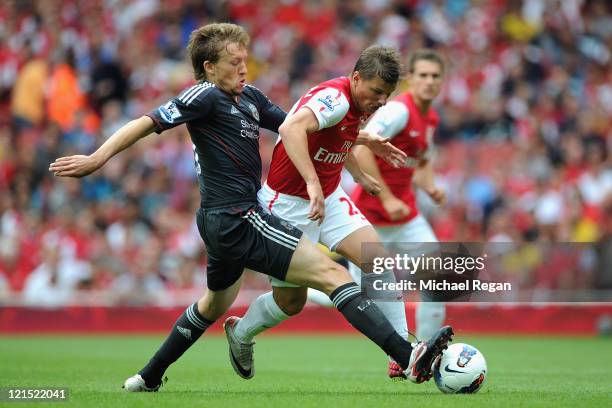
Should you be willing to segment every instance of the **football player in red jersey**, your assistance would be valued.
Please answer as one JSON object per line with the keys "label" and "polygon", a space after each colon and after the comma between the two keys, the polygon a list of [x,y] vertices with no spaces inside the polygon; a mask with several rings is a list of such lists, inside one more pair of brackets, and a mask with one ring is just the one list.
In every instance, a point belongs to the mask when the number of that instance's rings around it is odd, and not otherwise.
{"label": "football player in red jersey", "polygon": [[[279,130],[280,137],[274,151],[267,181],[258,194],[259,204],[273,214],[293,224],[314,242],[319,242],[357,264],[371,264],[374,257],[385,257],[386,252],[374,229],[339,185],[342,169],[345,165],[356,181],[368,192],[376,194],[380,191],[377,182],[361,169],[352,152],[353,145],[363,145],[391,166],[405,162],[407,156],[375,132],[360,130],[369,116],[386,103],[400,78],[400,57],[395,49],[372,45],[361,54],[351,75],[326,81],[310,89],[293,107]],[[307,299],[307,288],[270,278],[274,290],[255,299],[242,319],[232,316],[226,320],[225,328],[230,348],[231,361],[238,375],[245,372],[253,373],[253,337],[301,311]],[[387,291],[385,295],[390,301],[376,303],[400,336],[406,340],[408,333],[401,291]],[[430,374],[405,371],[394,361],[389,361],[389,375],[393,378],[408,378],[416,383],[430,379]],[[367,273],[370,278],[386,282],[395,282],[394,270],[388,269],[381,274]],[[422,342],[415,346],[414,357],[418,358],[420,348],[428,360],[434,353]],[[374,249],[370,255],[361,254],[363,242],[371,243]],[[442,338],[450,328],[445,328],[431,338]]]}
{"label": "football player in red jersey", "polygon": [[[354,203],[375,227],[382,241],[386,243],[398,242],[427,243],[438,242],[434,232],[424,217],[420,214],[416,205],[414,185],[424,190],[438,206],[444,203],[446,199],[445,192],[435,185],[432,166],[433,135],[439,121],[438,115],[431,107],[433,101],[440,92],[445,68],[443,58],[433,50],[423,49],[415,52],[409,57],[408,74],[409,90],[397,96],[376,112],[364,129],[391,139],[392,143],[407,154],[406,166],[394,167],[375,157],[368,150],[357,147],[354,152],[364,172],[371,174],[379,183],[381,191],[375,198],[358,186],[352,196]],[[417,338],[427,338],[440,328],[445,318],[445,308],[442,302],[419,302],[416,313]],[[354,279],[358,282],[361,274],[356,265],[351,265],[350,270]]]}

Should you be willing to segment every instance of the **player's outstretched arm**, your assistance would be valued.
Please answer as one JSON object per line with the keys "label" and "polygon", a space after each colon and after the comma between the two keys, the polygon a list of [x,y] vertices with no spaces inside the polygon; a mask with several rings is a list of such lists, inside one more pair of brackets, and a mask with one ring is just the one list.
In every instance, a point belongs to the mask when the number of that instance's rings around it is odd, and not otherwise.
{"label": "player's outstretched arm", "polygon": [[66,177],[83,177],[92,173],[100,168],[112,157],[130,146],[140,139],[155,131],[155,126],[153,120],[147,116],[142,117],[131,121],[115,132],[103,145],[90,155],[77,155],[57,158],[54,162],[50,164],[49,169],[55,176]]}
{"label": "player's outstretched arm", "polygon": [[397,168],[403,165],[407,156],[403,151],[390,144],[389,139],[372,132],[364,129],[359,132],[355,145],[365,145],[376,155],[384,159],[388,163]]}

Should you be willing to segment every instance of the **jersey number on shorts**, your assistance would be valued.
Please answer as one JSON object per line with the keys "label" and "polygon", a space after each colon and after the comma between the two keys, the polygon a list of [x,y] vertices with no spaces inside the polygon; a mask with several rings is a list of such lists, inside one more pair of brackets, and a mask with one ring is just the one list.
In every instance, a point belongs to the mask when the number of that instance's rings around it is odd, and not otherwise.
{"label": "jersey number on shorts", "polygon": [[349,216],[352,216],[357,215],[361,217],[361,219],[365,220],[367,218],[360,213],[358,209],[354,207],[353,203],[345,197],[341,197],[340,196],[339,201],[344,202],[346,202],[348,206],[348,212]]}

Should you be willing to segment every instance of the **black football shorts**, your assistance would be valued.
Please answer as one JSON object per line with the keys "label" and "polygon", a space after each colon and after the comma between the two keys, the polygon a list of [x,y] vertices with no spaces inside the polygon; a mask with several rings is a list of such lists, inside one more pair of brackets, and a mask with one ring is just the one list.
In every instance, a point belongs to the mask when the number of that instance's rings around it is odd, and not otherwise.
{"label": "black football shorts", "polygon": [[292,258],[302,234],[302,232],[285,221],[267,212],[257,204],[247,206],[227,208],[208,209],[200,208],[197,213],[197,226],[208,251],[207,280],[207,285],[210,290],[217,291],[226,289],[238,280],[243,272],[245,267],[271,276],[280,280],[284,280]]}

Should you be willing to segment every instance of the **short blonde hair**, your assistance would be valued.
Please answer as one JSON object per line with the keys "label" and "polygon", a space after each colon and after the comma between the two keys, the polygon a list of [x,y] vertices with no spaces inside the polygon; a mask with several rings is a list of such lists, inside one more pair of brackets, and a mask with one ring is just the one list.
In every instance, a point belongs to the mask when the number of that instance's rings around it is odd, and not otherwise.
{"label": "short blonde hair", "polygon": [[248,33],[240,26],[229,23],[212,23],[201,27],[195,30],[191,33],[187,49],[189,53],[194,71],[194,76],[197,81],[206,80],[206,74],[203,65],[206,60],[215,63],[219,60],[221,51],[230,43],[236,43],[248,48],[250,41]]}

